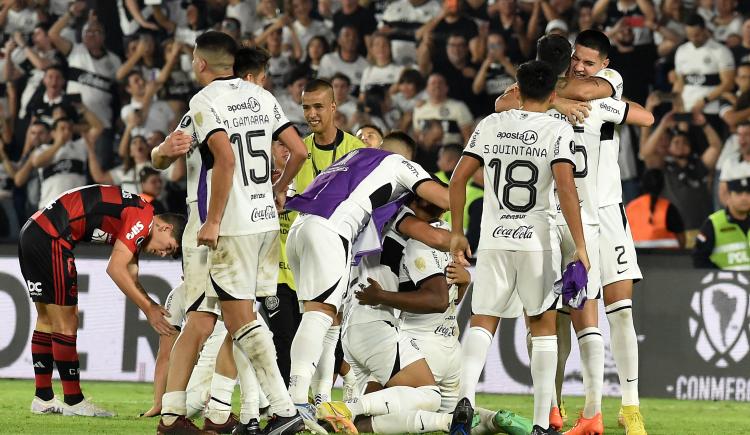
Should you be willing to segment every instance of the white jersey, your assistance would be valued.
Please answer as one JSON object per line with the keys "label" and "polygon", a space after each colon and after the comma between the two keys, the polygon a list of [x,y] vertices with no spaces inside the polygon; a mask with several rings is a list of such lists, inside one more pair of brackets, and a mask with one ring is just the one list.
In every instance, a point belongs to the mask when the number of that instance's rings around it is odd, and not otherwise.
{"label": "white jersey", "polygon": [[[694,104],[705,97],[720,85],[720,72],[735,69],[734,57],[728,48],[713,39],[709,39],[703,46],[697,47],[689,41],[679,46],[675,54],[675,72],[684,78],[684,87],[681,93],[685,111],[690,111]],[[705,106],[703,112],[709,114],[719,114],[719,100],[714,100]]]}
{"label": "white jersey", "polygon": [[370,64],[362,56],[358,56],[353,62],[346,61],[342,59],[338,51],[326,54],[321,58],[317,76],[321,78],[331,79],[335,73],[341,73],[348,77],[351,83],[352,91],[353,94],[358,94],[360,83],[362,79],[363,73]]}
{"label": "white jersey", "polygon": [[[456,318],[458,302],[458,286],[452,284],[449,288],[449,305],[444,313],[417,314],[404,311],[400,312],[400,328],[411,336],[439,343],[447,347],[453,347],[458,343],[459,329]],[[451,254],[434,249],[415,239],[411,239],[407,241],[402,260],[399,278],[399,292],[415,291],[429,278],[439,276],[444,279],[445,269],[451,261]],[[430,224],[435,227],[450,230],[450,226],[444,221],[438,221]]]}
{"label": "white jersey", "polygon": [[408,0],[397,0],[387,5],[379,26],[387,26],[394,29],[391,35],[391,49],[393,62],[403,65],[410,65],[417,62],[417,45],[414,34],[417,29],[440,14],[442,8],[441,4],[435,0],[429,0],[416,6]]}
{"label": "white jersey", "polygon": [[112,103],[116,85],[115,80],[116,72],[121,65],[121,61],[116,55],[108,51],[100,58],[94,58],[83,44],[73,44],[71,52],[67,55],[68,69],[68,75],[67,94],[80,94],[82,102],[86,108],[96,115],[106,128],[112,128]]}
{"label": "white jersey", "polygon": [[[576,146],[574,175],[581,207],[581,217],[584,224],[595,225],[599,224],[598,181],[598,173],[600,157],[600,149],[602,129],[608,129],[612,127],[606,124],[615,123],[620,124],[624,122],[627,116],[628,104],[611,98],[590,101],[591,109],[583,124],[573,126]],[[557,225],[566,225],[561,212],[558,199],[555,194],[557,210]],[[550,116],[567,121],[566,117],[554,109],[547,112]],[[606,141],[607,146],[612,147],[614,141]]]}
{"label": "white jersey", "polygon": [[[378,282],[384,290],[394,292],[399,290],[399,277],[401,262],[408,239],[395,229],[401,221],[408,216],[413,216],[413,211],[404,206],[393,221],[384,229],[383,248],[381,252],[363,257],[359,265],[352,267],[352,282],[354,282],[354,291],[369,285],[367,278],[371,278]],[[359,304],[353,292],[349,292],[349,299],[344,311],[345,325],[351,325],[367,323],[375,321],[387,321],[396,326],[397,320],[392,307],[382,305],[372,306]]]}
{"label": "white jersey", "polygon": [[363,72],[360,84],[360,90],[365,92],[376,86],[382,86],[389,87],[395,83],[397,83],[404,68],[405,67],[392,63],[390,63],[384,66],[370,65]]}
{"label": "white jersey", "polygon": [[[41,180],[41,193],[39,203],[40,208],[45,206],[64,192],[82,186],[86,185],[88,151],[87,146],[83,137],[77,140],[68,142],[57,151],[51,161],[47,166],[37,169]],[[53,145],[41,145],[34,153],[39,155]]]}
{"label": "white jersey", "polygon": [[[611,122],[606,122],[602,124],[600,132],[600,150],[597,183],[597,194],[599,207],[604,207],[610,205],[622,203],[622,190],[620,172],[620,168],[618,163],[619,155],[619,135],[615,128],[615,124]],[[606,68],[599,71],[595,76],[608,80],[614,91],[612,98],[616,100],[621,100],[622,96],[623,82],[622,78],[618,72],[612,69]]]}
{"label": "white jersey", "polygon": [[290,125],[274,96],[261,87],[237,78],[215,80],[191,98],[189,114],[181,120],[179,128],[194,136],[194,143],[187,157],[188,202],[197,201],[202,220],[210,202],[213,156],[206,142],[212,134],[222,131],[228,135],[235,160],[235,167],[232,185],[220,229],[220,236],[234,236],[260,233],[280,229],[272,192],[271,173],[271,142],[284,129]]}
{"label": "white jersey", "polygon": [[477,159],[484,164],[484,185],[493,187],[484,190],[484,205],[482,217],[479,250],[487,249],[523,251],[538,251],[551,250],[550,230],[554,222],[554,208],[551,202],[551,192],[553,184],[552,165],[558,162],[566,162],[575,165],[575,144],[572,126],[564,121],[553,118],[546,114],[513,109],[505,112],[490,115],[482,120],[474,131],[463,154]]}

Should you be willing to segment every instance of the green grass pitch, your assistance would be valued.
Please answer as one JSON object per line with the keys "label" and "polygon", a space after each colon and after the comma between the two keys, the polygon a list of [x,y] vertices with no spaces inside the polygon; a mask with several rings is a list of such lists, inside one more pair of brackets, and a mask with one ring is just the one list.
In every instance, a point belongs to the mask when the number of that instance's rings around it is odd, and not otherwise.
{"label": "green grass pitch", "polygon": [[[33,380],[0,380],[0,434],[104,434],[108,435],[123,434],[154,434],[158,421],[154,419],[142,419],[137,415],[150,407],[152,398],[151,384],[144,383],[104,382],[84,382],[83,388],[86,395],[96,403],[116,412],[116,418],[100,419],[53,415],[37,416],[30,413],[29,408],[33,392]],[[689,435],[750,434],[750,403],[693,401],[682,401],[667,399],[642,399],[641,406],[649,435]],[[531,396],[515,395],[493,395],[483,394],[478,396],[478,405],[490,409],[506,408],[530,417],[533,410],[533,400]],[[617,398],[604,398],[604,417],[607,434],[623,434],[624,430],[618,427],[616,421],[619,402]],[[565,402],[570,414],[575,414],[584,402],[582,397],[568,397]],[[53,381],[57,393],[61,394],[59,383]],[[569,420],[564,429],[568,430],[573,422]],[[340,392],[336,391],[334,395],[340,397]]]}

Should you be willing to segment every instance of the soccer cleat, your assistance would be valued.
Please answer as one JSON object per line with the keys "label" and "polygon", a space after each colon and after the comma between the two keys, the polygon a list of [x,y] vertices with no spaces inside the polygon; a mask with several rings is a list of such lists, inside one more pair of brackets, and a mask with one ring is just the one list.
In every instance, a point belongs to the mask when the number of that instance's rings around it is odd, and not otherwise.
{"label": "soccer cleat", "polygon": [[311,404],[307,403],[301,404],[294,404],[297,410],[304,423],[305,428],[309,430],[308,431],[322,435],[326,435],[328,432],[322,427],[318,424],[316,416],[317,411],[315,407]]}
{"label": "soccer cleat", "polygon": [[240,423],[237,418],[234,414],[230,414],[225,422],[221,424],[214,423],[210,418],[205,418],[204,423],[204,431],[213,431],[219,434],[227,434],[232,433],[234,428]]}
{"label": "soccer cleat", "polygon": [[99,407],[85,399],[74,405],[70,405],[64,404],[62,412],[64,416],[76,416],[99,417],[112,417],[116,414]]}
{"label": "soccer cleat", "polygon": [[532,422],[526,418],[506,410],[500,410],[493,416],[493,421],[499,430],[510,435],[528,435],[532,430]]}
{"label": "soccer cleat", "polygon": [[470,402],[467,398],[462,398],[457,404],[453,412],[453,416],[449,432],[450,435],[470,435],[473,421],[474,410]]}
{"label": "soccer cleat", "polygon": [[32,401],[30,409],[33,414],[62,414],[64,405],[60,400],[55,397],[47,401],[43,400],[36,396]]}
{"label": "soccer cleat", "polygon": [[549,421],[550,427],[558,431],[562,429],[564,422],[562,417],[560,408],[555,406],[551,409],[549,417]]}
{"label": "soccer cleat", "polygon": [[353,422],[353,417],[351,412],[344,402],[338,401],[331,401],[329,402],[323,402],[318,406],[316,415],[317,419],[329,422],[333,427],[336,432],[342,432],[346,434],[358,434],[357,429]]}
{"label": "soccer cleat", "polygon": [[556,430],[551,427],[547,429],[544,429],[537,425],[534,425],[530,435],[563,435],[558,431]]}
{"label": "soccer cleat", "polygon": [[573,428],[563,434],[570,435],[600,435],[604,433],[604,427],[601,413],[597,413],[594,417],[588,419],[584,418],[582,414],[580,415]]}
{"label": "soccer cleat", "polygon": [[174,435],[215,435],[215,432],[202,430],[196,426],[193,422],[184,416],[178,416],[176,420],[170,425],[164,424],[163,419],[160,419],[157,429],[157,435],[165,435],[169,434]]}
{"label": "soccer cleat", "polygon": [[252,419],[246,424],[239,422],[237,424],[232,432],[232,435],[262,435],[258,419]]}
{"label": "soccer cleat", "polygon": [[299,412],[294,415],[289,417],[274,415],[268,420],[267,424],[261,433],[265,435],[292,435],[305,430],[306,425],[300,413]]}
{"label": "soccer cleat", "polygon": [[647,435],[644,420],[637,405],[631,405],[629,406],[622,406],[618,415],[618,423],[625,428],[625,435]]}

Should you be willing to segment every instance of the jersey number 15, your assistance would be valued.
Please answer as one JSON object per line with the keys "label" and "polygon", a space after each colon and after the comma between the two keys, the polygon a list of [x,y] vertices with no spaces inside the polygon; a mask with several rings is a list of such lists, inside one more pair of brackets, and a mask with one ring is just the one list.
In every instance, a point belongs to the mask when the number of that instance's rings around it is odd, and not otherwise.
{"label": "jersey number 15", "polygon": [[232,134],[229,139],[232,144],[236,145],[238,149],[239,159],[244,185],[248,187],[248,172],[245,165],[245,158],[244,147],[251,158],[259,158],[263,159],[263,165],[264,169],[261,176],[254,168],[249,171],[250,179],[256,184],[264,184],[269,180],[271,171],[271,165],[269,157],[264,149],[256,150],[252,148],[252,138],[265,136],[265,130],[251,130],[246,132],[245,137],[245,146],[243,147],[242,135],[238,133]]}

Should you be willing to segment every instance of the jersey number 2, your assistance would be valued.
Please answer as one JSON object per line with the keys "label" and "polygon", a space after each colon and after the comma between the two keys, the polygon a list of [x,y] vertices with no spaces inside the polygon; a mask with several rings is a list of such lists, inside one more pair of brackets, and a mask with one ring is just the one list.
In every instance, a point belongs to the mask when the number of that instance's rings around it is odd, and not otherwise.
{"label": "jersey number 2", "polygon": [[254,168],[249,171],[250,179],[256,184],[262,184],[269,181],[271,169],[269,155],[263,150],[254,150],[252,147],[252,138],[265,136],[265,130],[251,130],[246,132],[245,137],[245,146],[243,147],[242,137],[239,133],[235,133],[230,136],[230,142],[238,147],[238,151],[240,164],[243,180],[245,186],[249,186],[248,177],[248,172],[245,165],[245,158],[244,147],[251,158],[258,157],[263,159],[264,173],[260,177]]}

